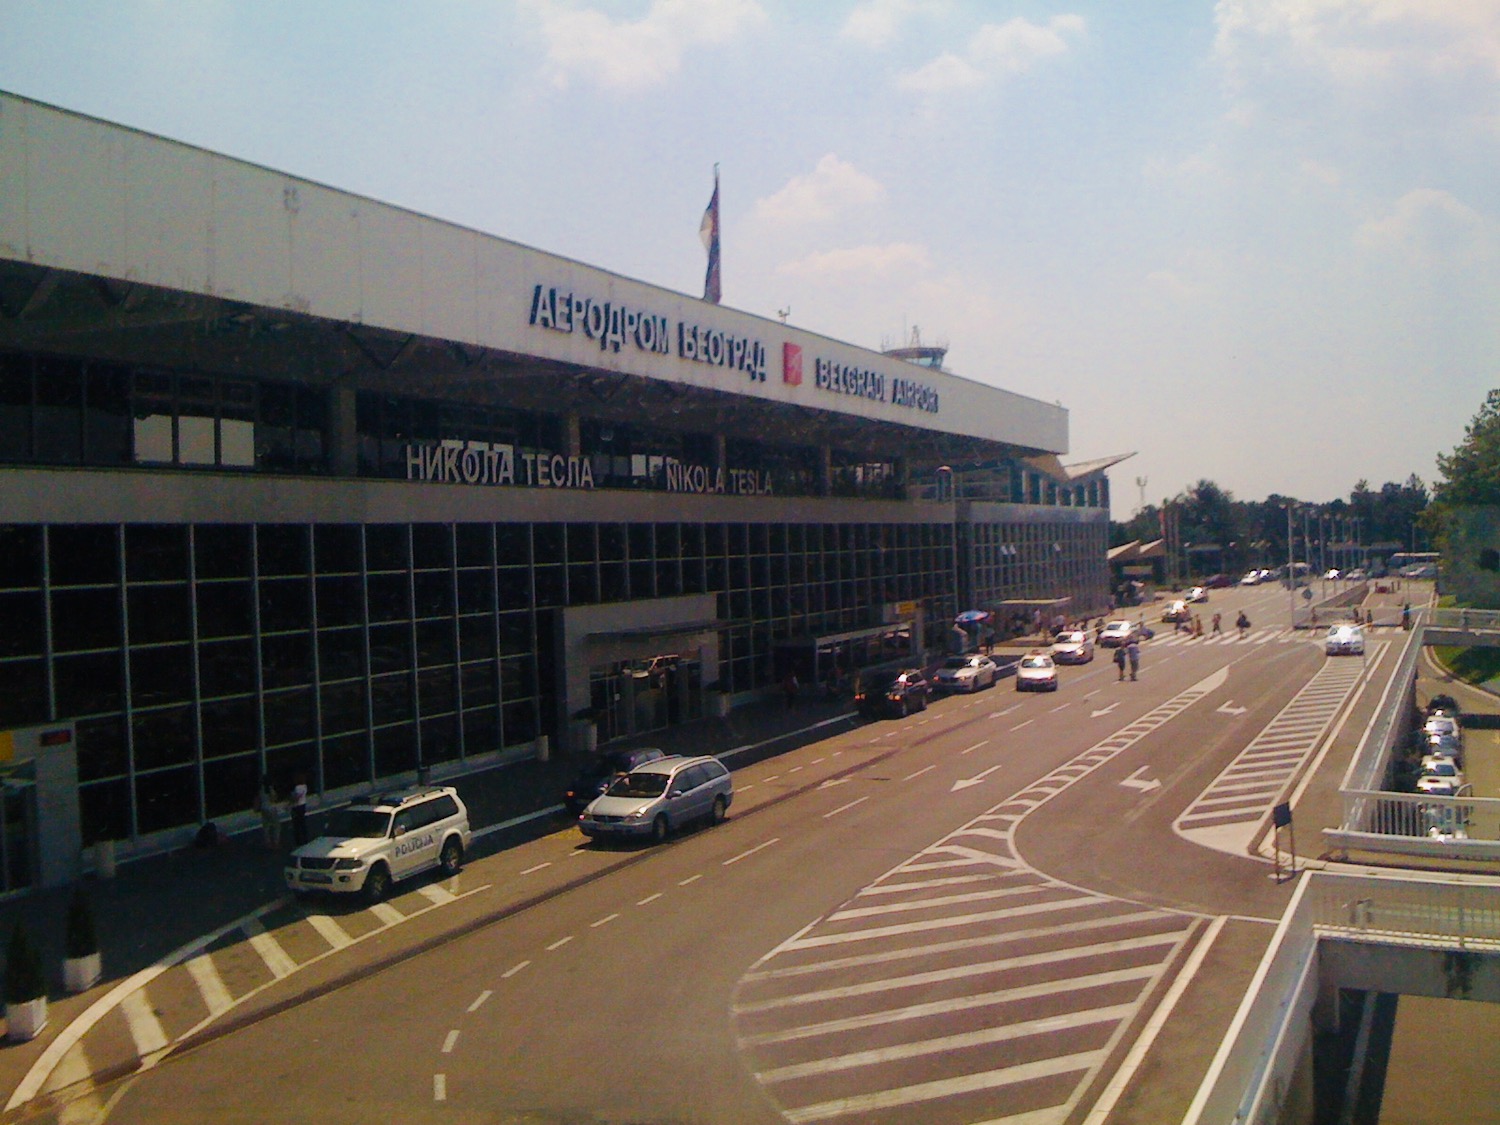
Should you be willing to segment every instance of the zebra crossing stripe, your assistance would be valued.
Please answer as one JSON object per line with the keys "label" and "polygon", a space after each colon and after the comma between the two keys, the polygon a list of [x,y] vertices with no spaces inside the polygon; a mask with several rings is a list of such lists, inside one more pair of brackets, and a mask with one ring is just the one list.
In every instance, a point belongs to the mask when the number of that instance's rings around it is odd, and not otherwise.
{"label": "zebra crossing stripe", "polygon": [[325,914],[309,913],[305,917],[314,930],[334,949],[341,949],[351,944],[353,939],[334,918]]}
{"label": "zebra crossing stripe", "polygon": [[742,1040],[746,1045],[757,1046],[801,1040],[850,1031],[863,1030],[890,1024],[1044,997],[1054,997],[1066,992],[1083,992],[1117,984],[1127,984],[1151,979],[1158,973],[1158,966],[1146,965],[1027,985],[918,1004],[751,1035]]}
{"label": "zebra crossing stripe", "polygon": [[1091,1051],[1046,1059],[997,1070],[858,1095],[788,1111],[785,1116],[795,1125],[879,1110],[888,1109],[1031,1081],[1090,1069],[1105,1057],[1104,1051]]}
{"label": "zebra crossing stripe", "polygon": [[1046,888],[1034,882],[1021,885],[940,897],[842,910],[828,916],[828,921],[833,922],[865,917],[882,916],[901,912],[923,910],[967,903],[989,901],[999,898],[1035,893]]}
{"label": "zebra crossing stripe", "polygon": [[279,979],[291,974],[298,968],[297,964],[285,951],[272,935],[268,933],[258,919],[253,919],[246,922],[242,928],[248,939],[250,945],[261,958],[274,976]]}
{"label": "zebra crossing stripe", "polygon": [[[1114,904],[1116,900],[1103,896],[1081,896],[1071,900],[1052,901],[1005,909],[861,930],[846,933],[805,937],[782,945],[781,950],[803,949],[862,941],[995,921],[1057,910]],[[1039,885],[1038,890],[1050,890],[1054,888]]]}
{"label": "zebra crossing stripe", "polygon": [[1042,1017],[1014,1024],[869,1050],[771,1069],[758,1074],[763,1081],[775,1082],[814,1076],[906,1059],[1095,1025],[1126,1018],[1133,1010],[1133,1005],[1122,1004],[1055,1016]]}
{"label": "zebra crossing stripe", "polygon": [[138,1057],[144,1058],[166,1047],[169,1040],[147,997],[144,988],[128,994],[120,1003],[120,1009],[126,1020]]}
{"label": "zebra crossing stripe", "polygon": [[234,1001],[209,954],[203,953],[184,961],[184,966],[194,980],[211,1016],[215,1016],[232,1007]]}
{"label": "zebra crossing stripe", "polygon": [[1181,916],[1154,910],[1145,910],[1084,920],[1072,919],[1058,925],[1034,927],[942,942],[926,943],[873,954],[862,954],[749,973],[742,978],[746,983],[818,974],[974,949],[1066,934],[1076,934],[1089,929],[1122,927],[1140,922],[1169,921],[1181,925]]}
{"label": "zebra crossing stripe", "polygon": [[1149,935],[1082,946],[1052,950],[928,971],[737,1005],[736,1013],[749,1014],[808,1004],[848,999],[913,987],[948,982],[1012,970],[1153,948],[1181,943],[1181,932]]}

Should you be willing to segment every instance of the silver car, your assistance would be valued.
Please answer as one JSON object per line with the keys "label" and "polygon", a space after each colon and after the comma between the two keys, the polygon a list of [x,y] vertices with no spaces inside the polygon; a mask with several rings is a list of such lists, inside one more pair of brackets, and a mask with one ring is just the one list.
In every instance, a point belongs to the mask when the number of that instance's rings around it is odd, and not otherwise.
{"label": "silver car", "polygon": [[716,825],[724,819],[734,796],[730,771],[715,758],[674,756],[647,763],[616,779],[607,790],[584,809],[578,824],[585,837],[604,839],[648,837],[658,843],[679,826],[703,818]]}
{"label": "silver car", "polygon": [[956,655],[948,658],[934,675],[935,686],[940,690],[974,692],[983,687],[993,686],[999,674],[998,667],[992,659],[983,655]]}

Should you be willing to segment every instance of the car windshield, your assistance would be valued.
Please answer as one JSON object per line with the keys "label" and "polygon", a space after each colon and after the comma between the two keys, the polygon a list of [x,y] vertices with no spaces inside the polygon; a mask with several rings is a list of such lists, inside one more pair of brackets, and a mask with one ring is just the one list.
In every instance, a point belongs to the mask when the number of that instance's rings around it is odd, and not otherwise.
{"label": "car windshield", "polygon": [[1039,656],[1031,657],[1024,657],[1021,663],[1022,668],[1046,668],[1051,666],[1051,662],[1048,658]]}
{"label": "car windshield", "polygon": [[944,669],[961,669],[969,667],[976,662],[970,658],[957,656],[947,658],[944,664]]}
{"label": "car windshield", "polygon": [[392,814],[388,811],[378,811],[366,808],[346,807],[333,811],[326,835],[339,838],[380,839],[387,837]]}
{"label": "car windshield", "polygon": [[629,774],[619,778],[607,789],[607,795],[613,797],[648,798],[661,796],[665,791],[670,776],[662,773],[642,773]]}
{"label": "car windshield", "polygon": [[1441,761],[1430,764],[1428,768],[1428,773],[1432,775],[1446,777],[1455,777],[1457,772],[1456,768],[1452,763]]}
{"label": "car windshield", "polygon": [[1066,632],[1058,636],[1056,643],[1063,644],[1081,644],[1085,639],[1084,635],[1079,632]]}

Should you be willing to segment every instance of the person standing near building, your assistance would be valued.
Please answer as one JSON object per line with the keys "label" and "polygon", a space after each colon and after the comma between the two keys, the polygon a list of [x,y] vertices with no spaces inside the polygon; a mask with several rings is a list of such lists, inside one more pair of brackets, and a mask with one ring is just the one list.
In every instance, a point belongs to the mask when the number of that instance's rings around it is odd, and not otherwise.
{"label": "person standing near building", "polygon": [[263,844],[267,849],[278,850],[280,843],[280,804],[278,795],[269,775],[263,775],[255,797],[255,806],[260,818]]}
{"label": "person standing near building", "polygon": [[308,789],[306,775],[300,772],[295,775],[290,801],[291,817],[294,846],[300,846],[307,843],[309,839],[306,820]]}

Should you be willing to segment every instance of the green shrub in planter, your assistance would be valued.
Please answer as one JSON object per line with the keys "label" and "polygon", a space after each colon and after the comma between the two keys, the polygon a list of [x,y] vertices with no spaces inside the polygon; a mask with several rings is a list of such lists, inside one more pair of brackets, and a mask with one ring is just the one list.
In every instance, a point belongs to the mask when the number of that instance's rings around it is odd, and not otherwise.
{"label": "green shrub in planter", "polygon": [[18,920],[12,934],[7,953],[5,972],[5,1000],[7,1004],[20,1004],[46,996],[46,982],[40,955],[22,921]]}
{"label": "green shrub in planter", "polygon": [[65,956],[69,958],[80,958],[89,956],[99,951],[96,929],[91,908],[83,888],[79,885],[75,890],[69,904],[66,920],[65,935]]}

